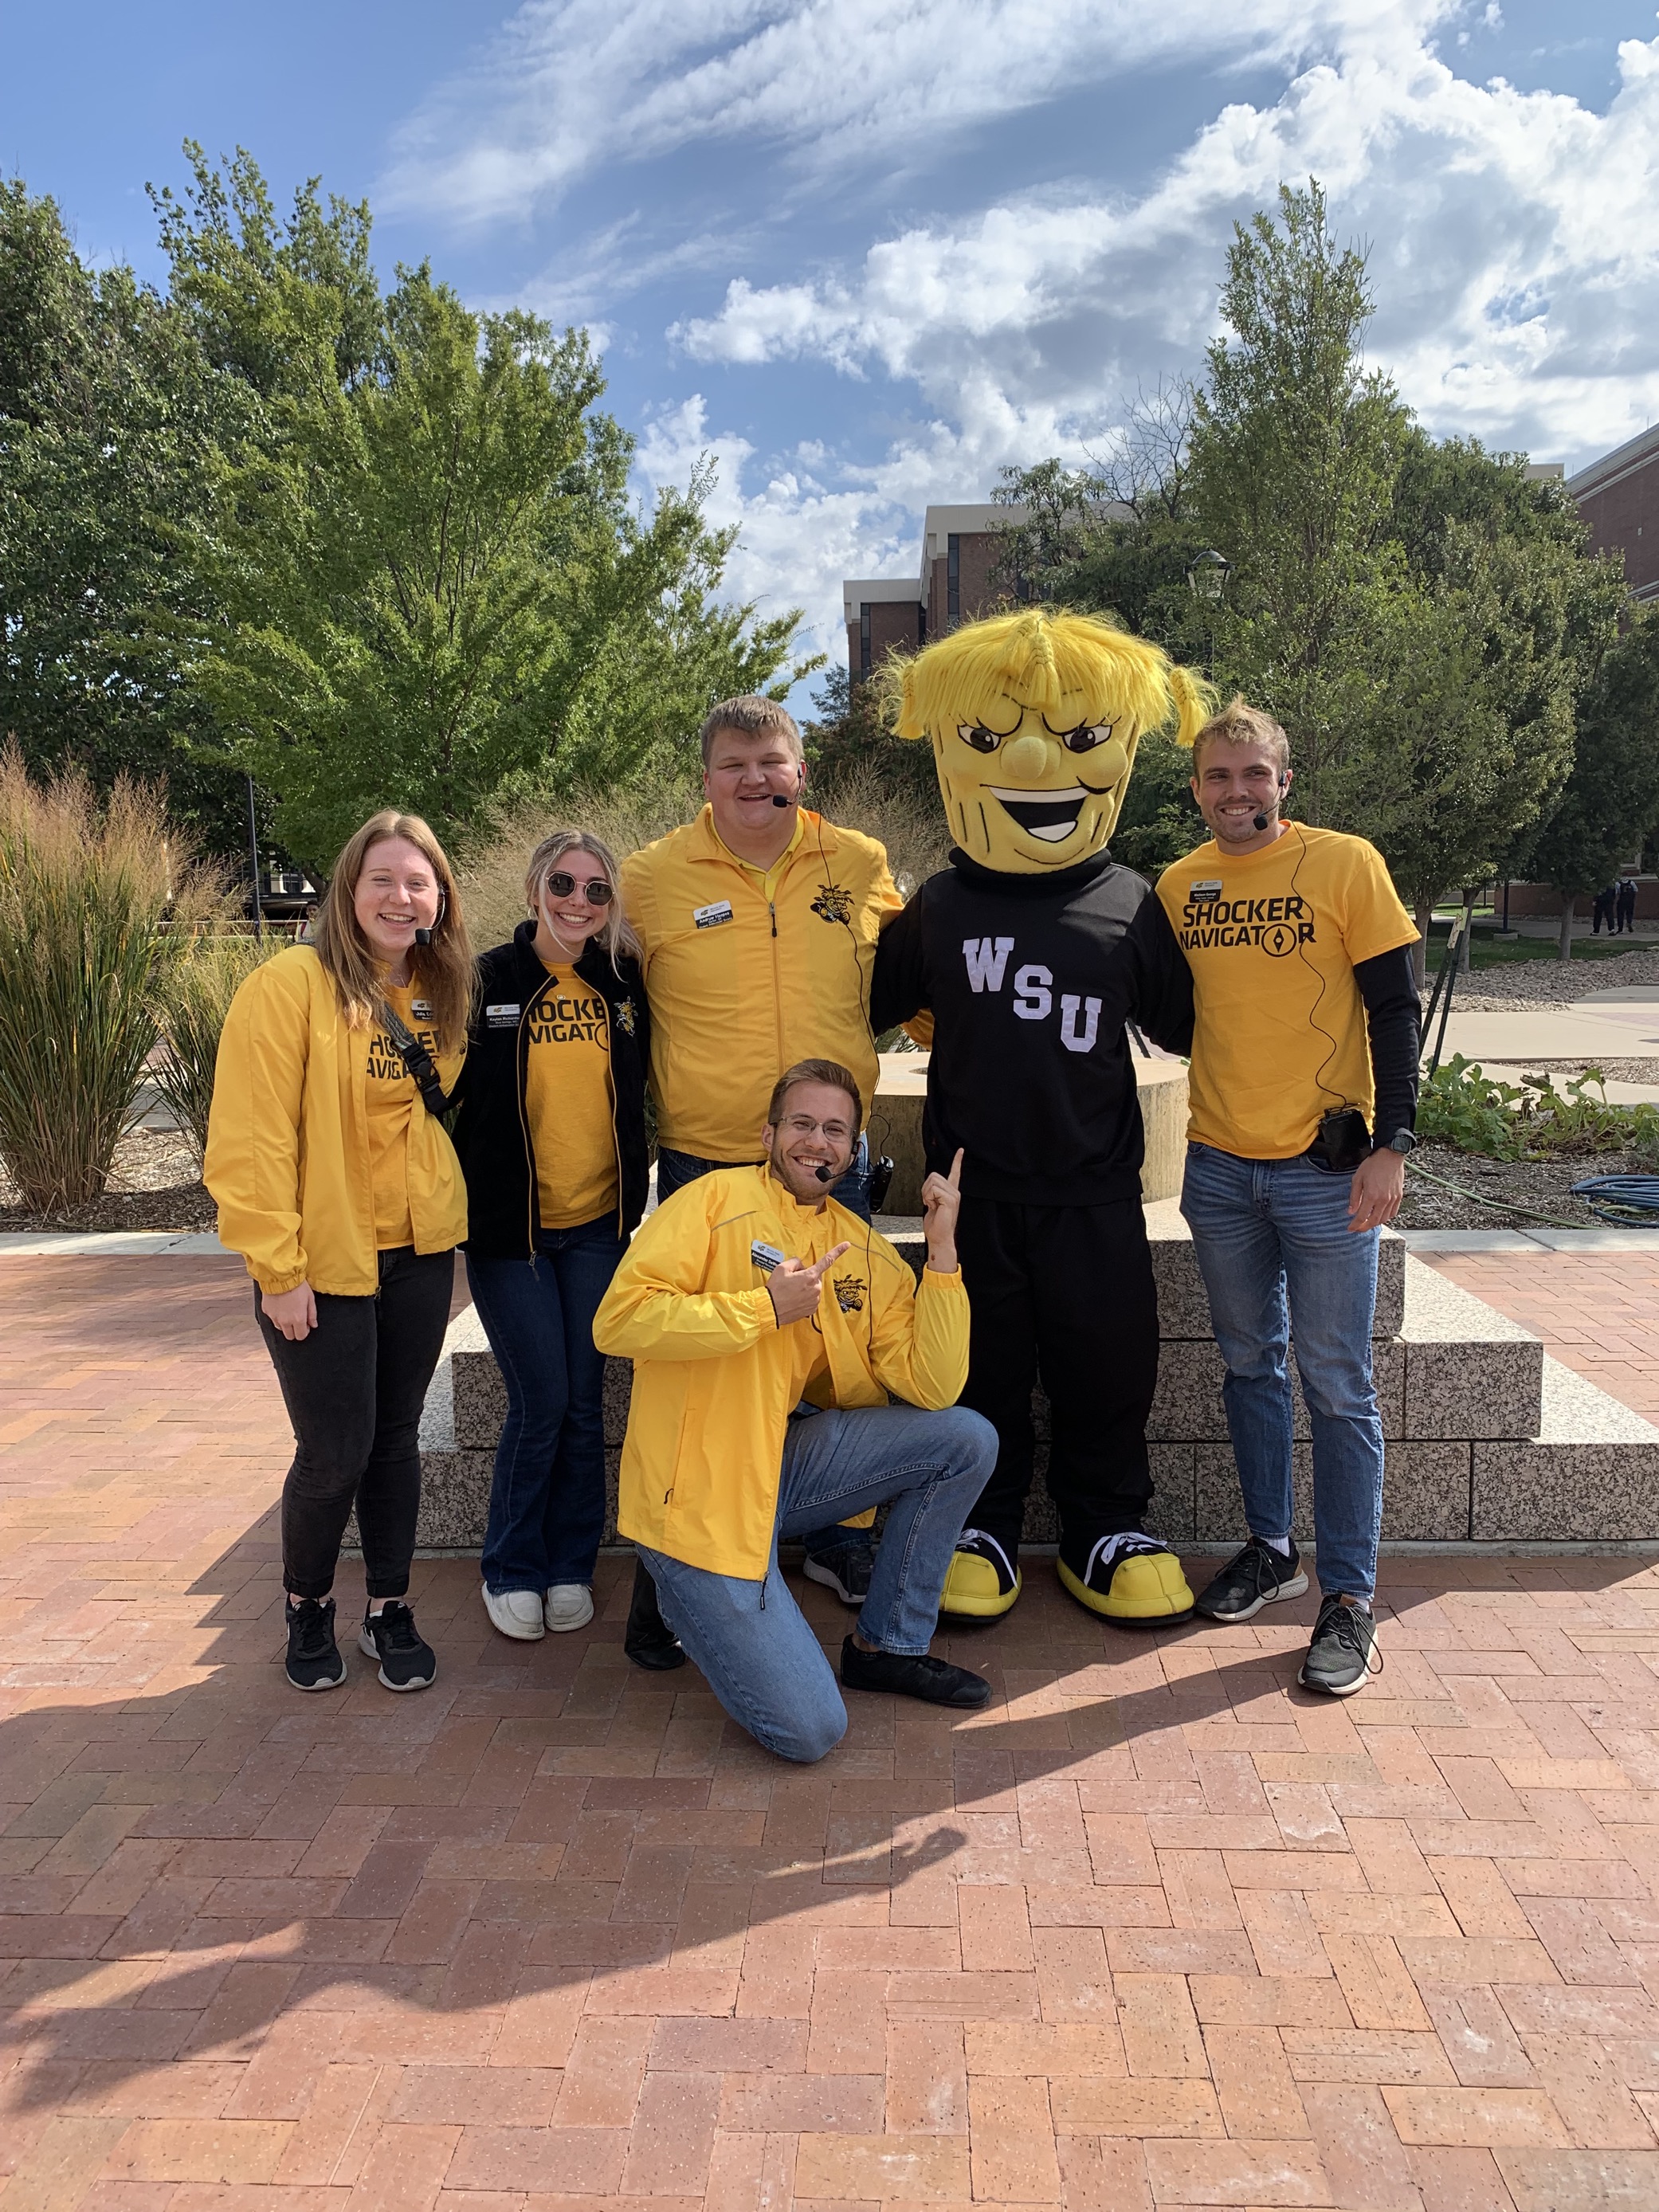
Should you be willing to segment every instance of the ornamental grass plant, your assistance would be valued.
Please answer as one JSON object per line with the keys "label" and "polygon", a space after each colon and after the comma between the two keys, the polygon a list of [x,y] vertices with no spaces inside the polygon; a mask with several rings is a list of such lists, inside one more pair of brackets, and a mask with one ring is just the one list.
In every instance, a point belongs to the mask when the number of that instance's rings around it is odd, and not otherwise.
{"label": "ornamental grass plant", "polygon": [[178,945],[161,927],[168,917],[186,933],[218,918],[227,905],[222,883],[170,828],[159,787],[122,780],[101,799],[78,768],[38,783],[29,776],[20,749],[13,743],[0,750],[0,1158],[31,1211],[51,1214],[90,1205],[104,1194],[117,1143],[126,1128],[147,1060],[157,1042],[160,988]]}
{"label": "ornamental grass plant", "polygon": [[280,933],[260,939],[246,933],[222,933],[210,927],[178,935],[160,972],[155,997],[161,1044],[149,1071],[159,1093],[195,1145],[199,1159],[204,1158],[217,1054],[224,1023],[235,993],[255,968],[289,941]]}

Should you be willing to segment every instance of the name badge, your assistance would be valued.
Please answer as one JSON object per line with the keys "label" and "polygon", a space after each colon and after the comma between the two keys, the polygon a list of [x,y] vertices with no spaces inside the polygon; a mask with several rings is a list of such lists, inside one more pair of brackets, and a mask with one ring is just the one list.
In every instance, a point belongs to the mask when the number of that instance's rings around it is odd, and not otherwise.
{"label": "name badge", "polygon": [[1215,902],[1220,898],[1224,887],[1220,880],[1192,881],[1189,884],[1189,898],[1195,902]]}
{"label": "name badge", "polygon": [[485,1011],[487,1022],[492,1027],[514,1026],[521,1014],[521,1006],[518,1004],[494,1004],[486,1006]]}
{"label": "name badge", "polygon": [[704,929],[731,921],[733,918],[733,908],[729,901],[723,900],[692,910],[694,923],[698,929]]}
{"label": "name badge", "polygon": [[769,1274],[781,1264],[786,1255],[783,1252],[757,1239],[751,1243],[751,1261],[764,1273]]}
{"label": "name badge", "polygon": [[412,1016],[417,1020],[427,1020],[432,1018],[432,1008],[428,1001],[420,999],[411,999],[410,1010]]}

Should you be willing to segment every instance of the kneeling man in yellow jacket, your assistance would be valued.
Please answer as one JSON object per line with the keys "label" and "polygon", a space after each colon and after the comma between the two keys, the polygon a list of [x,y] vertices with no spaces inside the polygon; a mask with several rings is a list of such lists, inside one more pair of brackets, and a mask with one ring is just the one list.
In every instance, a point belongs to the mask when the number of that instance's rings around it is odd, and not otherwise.
{"label": "kneeling man in yellow jacket", "polygon": [[781,1076],[769,1106],[763,1165],[719,1169],[676,1192],[639,1230],[597,1314],[593,1338],[602,1351],[635,1362],[632,1402],[620,1477],[619,1530],[635,1543],[653,1578],[664,1619],[731,1715],[768,1749],[799,1762],[822,1759],[846,1732],[846,1709],[828,1659],[778,1571],[777,1541],[888,1503],[890,1513],[856,1628],[842,1646],[841,1684],[962,1707],[983,1706],[991,1692],[982,1678],[928,1655],[941,1590],[961,1525],[995,1461],[996,1434],[982,1418],[954,1404],[966,1378],[969,1315],[954,1243],[961,1160],[923,1186],[927,1259],[919,1285],[895,1249],[830,1195],[853,1161],[863,1107],[853,1073],[836,1062],[807,1060]]}

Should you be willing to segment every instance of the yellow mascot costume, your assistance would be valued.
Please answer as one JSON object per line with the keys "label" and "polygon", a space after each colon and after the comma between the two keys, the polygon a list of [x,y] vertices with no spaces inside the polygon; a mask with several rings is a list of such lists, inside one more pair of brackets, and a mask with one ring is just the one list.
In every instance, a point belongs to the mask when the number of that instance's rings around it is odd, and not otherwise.
{"label": "yellow mascot costume", "polygon": [[963,1401],[991,1419],[1000,1440],[997,1467],[957,1546],[941,1602],[945,1614],[984,1620],[1006,1613],[1020,1595],[1019,1543],[1034,1463],[1033,1387],[1041,1380],[1052,1415],[1048,1486],[1059,1516],[1060,1583],[1085,1607],[1119,1626],[1162,1627],[1188,1617],[1194,1600],[1176,1556],[1143,1526],[1152,1489],[1145,1433],[1159,1356],[1156,1298],[1139,1188],[1144,1136],[1126,1023],[1132,1019],[1169,1049],[1186,1050],[1191,1037],[1191,980],[1162,908],[1142,878],[1114,862],[1108,849],[1142,734],[1168,726],[1189,744],[1209,704],[1204,684],[1158,648],[1098,617],[1030,610],[974,621],[926,647],[902,671],[898,733],[930,741],[954,844],[950,866],[927,881],[881,938],[871,1011],[878,1031],[928,1013],[933,1028],[923,1129],[930,1167],[947,1168],[959,1146],[965,1153],[957,1244],[972,1308],[971,1368]]}

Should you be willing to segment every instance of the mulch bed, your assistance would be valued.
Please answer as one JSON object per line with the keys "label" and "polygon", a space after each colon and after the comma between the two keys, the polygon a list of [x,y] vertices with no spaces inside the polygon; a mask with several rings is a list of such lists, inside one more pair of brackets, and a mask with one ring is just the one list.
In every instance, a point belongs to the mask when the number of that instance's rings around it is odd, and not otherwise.
{"label": "mulch bed", "polygon": [[139,1127],[129,1133],[117,1147],[110,1185],[103,1197],[89,1206],[46,1215],[27,1206],[2,1167],[0,1170],[0,1233],[61,1231],[205,1231],[216,1226],[216,1208],[200,1180],[199,1163],[192,1143],[178,1133]]}
{"label": "mulch bed", "polygon": [[[1558,1226],[1608,1227],[1569,1189],[1573,1182],[1605,1175],[1650,1172],[1638,1158],[1618,1151],[1545,1161],[1504,1162],[1466,1153],[1440,1144],[1424,1144],[1408,1159],[1406,1198],[1395,1225],[1401,1229],[1498,1229],[1540,1226],[1538,1214],[1548,1216]],[[1478,1196],[1466,1197],[1440,1188],[1412,1171],[1418,1165]],[[1517,1213],[1494,1201],[1503,1201],[1533,1211]],[[1659,1230],[1659,1216],[1650,1225]]]}

